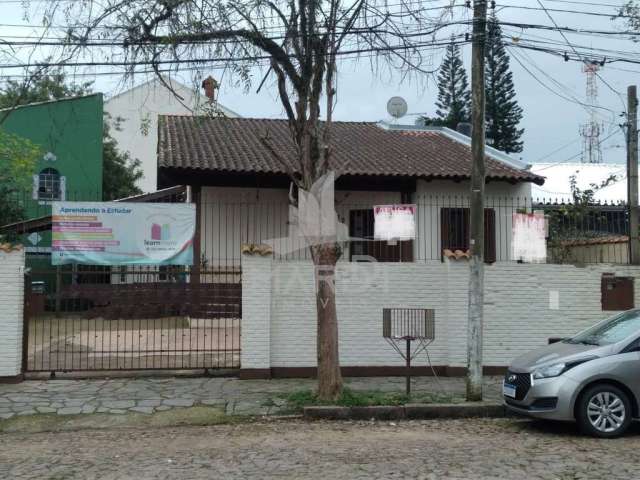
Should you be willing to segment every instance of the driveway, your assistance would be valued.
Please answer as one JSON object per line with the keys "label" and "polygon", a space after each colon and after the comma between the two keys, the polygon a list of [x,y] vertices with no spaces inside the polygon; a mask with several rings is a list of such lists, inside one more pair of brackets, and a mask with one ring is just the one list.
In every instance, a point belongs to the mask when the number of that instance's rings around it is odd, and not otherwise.
{"label": "driveway", "polygon": [[550,424],[514,419],[475,419],[404,422],[304,423],[298,421],[275,421],[229,425],[156,429],[129,429],[0,435],[0,478],[25,479],[243,479],[248,478],[273,479],[435,479],[630,479],[638,477],[638,452],[640,448],[640,429],[636,424],[625,438],[606,441],[579,436],[571,425]]}

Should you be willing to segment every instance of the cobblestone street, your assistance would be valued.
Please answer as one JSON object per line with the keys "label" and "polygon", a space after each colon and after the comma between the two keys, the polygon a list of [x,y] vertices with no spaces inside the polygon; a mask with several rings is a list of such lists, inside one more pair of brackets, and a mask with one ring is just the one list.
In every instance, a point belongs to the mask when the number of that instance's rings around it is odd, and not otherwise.
{"label": "cobblestone street", "polygon": [[637,452],[640,448],[640,428],[636,425],[626,437],[614,440],[599,440],[580,436],[572,426],[511,419],[482,420],[478,419],[410,422],[304,423],[296,421],[281,421],[202,427],[189,427],[162,429],[126,429],[28,434],[6,434],[0,436],[0,477],[15,479],[213,479],[276,478],[299,479],[366,479],[377,478],[428,479],[627,479],[638,478]]}

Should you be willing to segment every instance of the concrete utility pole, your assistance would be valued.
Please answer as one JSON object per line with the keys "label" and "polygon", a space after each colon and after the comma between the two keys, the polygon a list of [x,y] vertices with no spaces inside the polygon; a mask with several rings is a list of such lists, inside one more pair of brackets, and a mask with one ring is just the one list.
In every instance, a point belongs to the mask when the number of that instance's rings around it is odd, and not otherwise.
{"label": "concrete utility pole", "polygon": [[639,220],[640,209],[638,205],[638,142],[637,119],[637,109],[638,103],[636,85],[628,86],[628,108],[627,131],[627,173],[629,225],[630,239],[629,245],[630,263],[636,265],[640,264],[640,255]]}
{"label": "concrete utility pole", "polygon": [[474,7],[472,49],[472,137],[471,141],[472,157],[470,203],[470,264],[467,344],[468,352],[468,367],[466,387],[466,401],[477,401],[482,399],[482,335],[484,292],[484,200],[485,178],[485,106],[484,59],[487,24],[487,0],[474,0]]}

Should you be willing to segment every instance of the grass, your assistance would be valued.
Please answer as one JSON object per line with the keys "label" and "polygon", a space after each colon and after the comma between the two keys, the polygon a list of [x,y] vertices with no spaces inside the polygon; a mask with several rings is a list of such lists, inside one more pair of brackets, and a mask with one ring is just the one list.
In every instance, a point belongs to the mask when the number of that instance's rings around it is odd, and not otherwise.
{"label": "grass", "polygon": [[303,390],[291,393],[284,397],[291,409],[295,411],[300,411],[307,406],[333,405],[349,407],[368,406],[394,406],[403,405],[409,403],[457,403],[463,401],[462,397],[456,396],[451,394],[433,393],[417,393],[408,397],[405,393],[374,391],[358,391],[345,388],[340,398],[335,402],[323,402],[318,399],[316,393],[311,390]]}

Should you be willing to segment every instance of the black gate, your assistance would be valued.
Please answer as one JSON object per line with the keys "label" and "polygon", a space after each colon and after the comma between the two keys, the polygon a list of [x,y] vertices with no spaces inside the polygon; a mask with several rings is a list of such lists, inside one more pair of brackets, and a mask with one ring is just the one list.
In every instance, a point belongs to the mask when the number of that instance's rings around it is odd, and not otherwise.
{"label": "black gate", "polygon": [[235,369],[240,367],[240,339],[241,293],[240,268],[232,266],[203,271],[197,276],[182,267],[143,267],[53,266],[40,264],[32,258],[33,265],[26,281],[25,336],[25,368],[27,372],[57,372],[119,370],[182,369]]}

